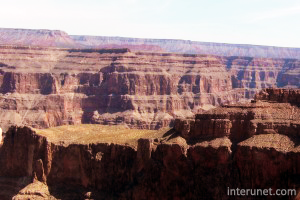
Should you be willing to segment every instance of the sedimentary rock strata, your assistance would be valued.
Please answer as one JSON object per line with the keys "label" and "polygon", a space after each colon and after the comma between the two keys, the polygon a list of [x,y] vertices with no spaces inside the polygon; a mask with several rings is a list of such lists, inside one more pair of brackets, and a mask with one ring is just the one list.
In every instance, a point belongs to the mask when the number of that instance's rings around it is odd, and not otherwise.
{"label": "sedimentary rock strata", "polygon": [[124,37],[93,36],[81,36],[71,35],[70,37],[78,44],[83,45],[87,47],[99,47],[103,48],[112,47],[127,47],[133,50],[138,50],[154,52],[160,51],[163,52],[191,53],[194,54],[207,54],[223,56],[243,56],[247,57],[270,58],[281,58],[300,59],[299,48],[289,48],[269,46],[253,45],[229,44],[219,43],[205,42],[201,42],[185,40],[159,39],[128,38]]}
{"label": "sedimentary rock strata", "polygon": [[[0,51],[0,115],[1,119],[0,123],[3,129],[15,124],[20,125],[25,124],[35,127],[43,128],[67,124],[94,123],[107,124],[117,124],[126,123],[129,127],[156,129],[169,125],[176,117],[186,118],[192,117],[197,113],[225,103],[235,102],[254,97],[255,92],[268,87],[299,87],[298,77],[299,61],[288,59],[271,59],[240,57],[224,57],[208,55],[175,54],[167,53],[152,53],[132,52],[128,49],[64,49],[32,47],[1,46]],[[284,78],[288,74],[290,82]]]}
{"label": "sedimentary rock strata", "polygon": [[[56,198],[71,199],[96,198],[137,199],[259,199],[266,197],[252,196],[245,196],[241,197],[228,195],[228,188],[263,189],[294,189],[299,193],[300,184],[299,179],[299,152],[300,116],[299,107],[288,103],[256,100],[246,104],[224,105],[201,114],[196,115],[194,119],[176,120],[173,129],[155,135],[137,130],[125,129],[128,132],[116,133],[122,129],[112,129],[112,137],[108,136],[107,128],[99,125],[79,125],[86,126],[86,133],[82,127],[76,129],[71,126],[52,128],[48,130],[36,130],[26,127],[11,127],[5,136],[3,145],[0,149],[0,176],[19,177],[30,177],[34,180],[46,184],[48,188],[42,189],[44,196]],[[265,199],[298,199],[294,194],[289,196],[269,196]],[[268,94],[276,93],[276,90],[265,90]],[[139,137],[144,134],[145,139],[137,139],[137,133]],[[21,198],[24,193],[19,192],[17,197]],[[32,185],[27,190],[33,192]]]}
{"label": "sedimentary rock strata", "polygon": [[[131,199],[142,199],[146,196],[150,199],[178,197],[185,198],[194,198],[199,194],[201,198],[209,195],[213,198],[221,197],[224,192],[218,192],[219,184],[224,183],[230,172],[228,168],[231,152],[230,147],[232,142],[226,137],[213,140],[209,142],[203,142],[191,147],[186,142],[182,137],[172,138],[168,136],[157,139],[139,139],[137,147],[115,144],[103,143],[85,144],[81,143],[67,144],[51,141],[51,139],[36,133],[31,129],[26,127],[20,128],[12,126],[7,133],[0,154],[1,169],[0,176],[11,177],[32,177],[36,183],[38,181],[47,184],[48,189],[43,189],[39,191],[46,198],[51,195],[56,198],[71,199],[83,198],[88,192],[95,199],[101,198],[98,193],[104,193],[104,199],[109,197]],[[220,174],[209,180],[203,176],[212,170],[217,170]],[[21,192],[13,193],[20,198],[25,194]],[[228,167],[227,171],[223,171],[220,166]],[[216,185],[212,186],[216,180],[221,181]],[[211,159],[216,156],[220,159]]]}
{"label": "sedimentary rock strata", "polygon": [[273,101],[283,103],[289,103],[296,106],[300,107],[300,90],[298,89],[281,89],[277,88],[279,89],[265,89],[261,91],[257,94],[256,93],[255,98],[256,100]]}
{"label": "sedimentary rock strata", "polygon": [[[176,119],[174,128],[181,133],[182,136],[188,139],[198,138],[202,136],[207,137],[217,137],[228,136],[235,141],[239,142],[248,138],[254,135],[267,133],[270,129],[280,134],[287,135],[291,137],[299,137],[300,126],[299,122],[300,116],[299,107],[295,105],[299,91],[300,90],[278,89],[266,89],[259,93],[251,103],[239,103],[232,105],[224,105],[218,108],[206,112],[202,114],[197,114],[195,119]],[[287,96],[292,97],[287,100]]]}
{"label": "sedimentary rock strata", "polygon": [[207,42],[201,42],[185,40],[163,39],[147,39],[135,38],[117,37],[97,36],[75,35],[68,35],[66,32],[58,30],[47,30],[17,29],[0,28],[0,44],[5,45],[11,45],[47,47],[80,48],[128,48],[133,51],[154,52],[161,52],[203,54],[207,54],[223,56],[236,56],[274,58],[281,58],[300,59],[300,49],[298,48],[275,47],[271,46],[251,45],[231,44],[227,44]]}

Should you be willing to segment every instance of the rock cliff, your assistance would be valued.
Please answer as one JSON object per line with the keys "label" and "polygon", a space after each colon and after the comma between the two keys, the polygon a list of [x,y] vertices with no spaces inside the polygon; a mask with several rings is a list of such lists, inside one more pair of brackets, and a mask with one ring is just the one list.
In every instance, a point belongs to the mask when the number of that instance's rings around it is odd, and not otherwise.
{"label": "rock cliff", "polygon": [[273,101],[283,103],[289,103],[296,106],[300,107],[300,90],[298,89],[283,89],[277,88],[279,89],[265,89],[261,91],[257,94],[256,93],[255,98],[256,100]]}
{"label": "rock cliff", "polygon": [[[240,101],[246,98],[253,98],[256,91],[270,87],[299,87],[298,72],[300,65],[299,60],[285,59],[269,59],[241,57],[224,57],[208,55],[132,52],[128,49],[65,49],[34,47],[2,46],[0,50],[0,124],[5,131],[11,125],[18,125],[25,124],[35,127],[43,128],[67,124],[94,123],[107,124],[115,124],[126,123],[129,127],[156,129],[169,125],[176,117],[186,118],[213,107],[227,103]],[[288,80],[283,78],[289,76]]]}
{"label": "rock cliff", "polygon": [[[156,139],[139,139],[137,147],[128,146],[124,144],[102,143],[85,144],[81,142],[69,143],[65,144],[64,141],[55,142],[27,127],[11,127],[6,134],[3,146],[0,150],[0,179],[4,180],[3,188],[8,188],[11,181],[21,179],[31,180],[23,190],[31,191],[32,184],[44,183],[46,188],[38,190],[41,195],[45,199],[52,197],[59,199],[83,199],[87,194],[93,199],[121,198],[126,199],[160,199],[178,198],[183,199],[204,198],[217,199],[225,195],[226,190],[222,191],[221,187],[230,185],[228,181],[230,173],[231,141],[227,138],[218,138],[208,142],[202,142],[190,147],[183,138],[168,136]],[[21,192],[13,192],[4,191],[0,192],[4,200],[16,195],[21,199],[26,195],[34,194],[31,192],[27,193]],[[81,141],[85,139],[81,137]],[[16,188],[17,186],[9,186]]]}
{"label": "rock cliff", "polygon": [[[274,101],[263,101],[258,100],[245,104],[225,105],[197,115],[194,119],[176,121],[173,129],[155,135],[151,134],[138,133],[145,138],[132,143],[132,137],[136,138],[137,130],[127,129],[126,137],[111,126],[107,128],[100,126],[91,132],[90,126],[84,130],[69,126],[65,128],[53,128],[49,130],[36,130],[26,127],[11,127],[5,135],[3,145],[0,149],[0,184],[4,177],[12,177],[11,181],[22,178],[35,181],[16,195],[20,199],[26,195],[25,191],[32,191],[33,184],[41,187],[40,194],[46,198],[69,199],[105,199],[109,198],[122,199],[249,199],[298,199],[300,186],[299,177],[300,172],[299,163],[299,155],[300,111],[298,106]],[[282,196],[235,196],[228,194],[228,188],[261,189],[272,189],[273,193],[278,189],[294,189],[297,194]],[[18,193],[0,193],[3,197],[12,196]],[[114,138],[105,136],[110,127]],[[276,90],[267,90],[268,93],[276,93]],[[107,142],[102,143],[102,136]],[[42,188],[41,183],[47,184]],[[11,182],[7,181],[6,186]]]}

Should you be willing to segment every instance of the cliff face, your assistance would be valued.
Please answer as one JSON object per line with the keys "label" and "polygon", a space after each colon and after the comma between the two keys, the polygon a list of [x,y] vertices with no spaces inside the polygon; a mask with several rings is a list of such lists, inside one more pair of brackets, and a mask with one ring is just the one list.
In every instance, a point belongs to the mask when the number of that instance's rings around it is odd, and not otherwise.
{"label": "cliff face", "polygon": [[[265,188],[271,188],[274,194],[277,189],[288,188],[293,188],[299,192],[299,144],[300,122],[299,107],[283,102],[290,102],[294,104],[297,98],[298,90],[268,89],[256,96],[257,99],[263,99],[264,101],[257,100],[247,104],[226,105],[209,111],[204,114],[199,114],[192,120],[176,120],[174,128],[183,137],[190,143],[196,144],[200,141],[208,141],[214,138],[224,137],[228,137],[232,143],[231,148],[231,160],[229,184],[228,188],[246,188],[250,189]],[[267,197],[264,199],[298,199],[300,194],[287,197]],[[249,196],[245,196],[244,199],[260,199],[259,197]],[[228,195],[229,199],[238,199],[240,198]],[[222,161],[220,157],[215,160]]]}
{"label": "cliff face", "polygon": [[257,94],[256,93],[255,98],[256,100],[273,101],[283,103],[289,103],[293,105],[300,106],[300,90],[298,89],[281,89],[277,88],[279,89],[265,89],[261,91]]}
{"label": "cliff face", "polygon": [[[67,137],[61,136],[64,140],[58,139],[61,133],[52,129],[51,136],[36,132],[30,128],[11,127],[5,136],[3,145],[0,149],[0,176],[19,177],[34,177],[38,181],[46,183],[49,189],[45,189],[44,196],[52,195],[56,198],[71,199],[88,198],[145,199],[202,199],[261,199],[261,196],[245,196],[241,197],[228,194],[228,188],[267,189],[271,188],[273,193],[278,189],[295,189],[298,193],[300,187],[299,176],[300,172],[299,163],[299,150],[300,116],[299,108],[286,103],[258,101],[252,103],[229,105],[217,108],[196,116],[194,120],[177,120],[174,127],[161,137],[150,139],[139,139],[136,146],[117,143],[95,143],[84,142],[91,133],[82,133],[79,141],[74,139],[71,133]],[[264,199],[297,199],[296,194],[286,196],[268,196]]]}
{"label": "cliff face", "polygon": [[[98,192],[105,192],[106,197],[133,199],[142,199],[146,196],[150,199],[167,199],[171,197],[186,198],[191,198],[208,196],[214,199],[224,196],[224,191],[217,191],[222,184],[229,185],[226,180],[230,176],[229,164],[231,152],[230,148],[231,142],[226,138],[217,139],[210,142],[211,148],[204,142],[190,148],[182,137],[160,144],[152,139],[139,139],[137,149],[123,145],[102,143],[94,144],[74,144],[66,145],[55,143],[45,137],[26,127],[11,127],[6,134],[3,146],[0,150],[0,158],[1,168],[0,177],[12,177],[16,179],[22,177],[32,177],[39,181],[47,184],[52,195],[58,198],[68,199],[77,198],[82,198],[85,194],[90,193],[91,198],[101,198]],[[3,195],[17,195],[0,192]],[[66,185],[72,189],[68,190],[63,185]],[[47,198],[47,194],[41,194]],[[217,157],[219,159],[211,159]],[[212,173],[213,171],[219,174]]]}
{"label": "cliff face", "polygon": [[231,102],[236,102],[245,98],[253,98],[255,92],[263,88],[278,86],[293,87],[299,87],[297,81],[286,82],[285,75],[292,76],[297,80],[297,71],[300,65],[298,60],[276,59],[261,59],[242,57],[222,57],[207,55],[200,55],[157,53],[134,53],[126,49],[105,50],[79,49],[66,49],[23,47],[7,47],[0,48],[0,106],[1,126],[5,129],[14,124],[27,124],[34,127],[48,127],[66,124],[92,123],[111,124],[125,123],[131,127],[155,129],[168,125],[175,118],[179,117],[186,118],[209,108]]}
{"label": "cliff face", "polygon": [[224,105],[218,108],[206,112],[202,114],[197,114],[195,119],[182,120],[176,119],[174,128],[181,133],[182,136],[189,140],[203,136],[216,137],[229,136],[234,142],[239,142],[258,134],[266,134],[269,130],[273,130],[277,133],[297,138],[299,133],[299,120],[300,116],[299,112],[298,103],[295,107],[295,100],[298,100],[298,96],[299,90],[285,89],[266,89],[256,95],[256,100],[250,103],[243,104],[239,103],[234,105]]}

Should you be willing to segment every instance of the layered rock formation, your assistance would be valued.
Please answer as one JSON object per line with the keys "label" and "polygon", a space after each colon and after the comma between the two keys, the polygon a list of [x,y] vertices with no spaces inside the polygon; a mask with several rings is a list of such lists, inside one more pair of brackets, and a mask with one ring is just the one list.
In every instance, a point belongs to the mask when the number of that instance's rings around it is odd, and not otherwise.
{"label": "layered rock formation", "polygon": [[300,59],[300,48],[292,48],[278,47],[254,45],[229,44],[206,42],[201,42],[185,40],[159,39],[144,39],[136,38],[114,37],[69,35],[63,31],[55,30],[43,30],[21,29],[16,29],[0,28],[0,44],[5,45],[18,45],[23,46],[25,45],[43,47],[84,48],[128,48],[134,51],[183,53],[196,54],[208,54],[222,56],[236,56],[274,58],[281,58]]}
{"label": "layered rock formation", "polygon": [[144,39],[136,38],[116,37],[94,36],[82,36],[70,35],[77,43],[90,47],[96,47],[100,48],[113,46],[124,47],[128,46],[130,48],[134,50],[141,50],[138,48],[142,45],[148,46],[146,47],[152,46],[152,48],[143,49],[143,51],[156,51],[161,49],[164,52],[173,52],[195,54],[209,54],[223,56],[236,56],[272,58],[283,58],[300,59],[300,52],[299,48],[288,48],[267,46],[253,45],[231,44],[220,43],[206,42],[201,42],[185,40],[163,39]]}
{"label": "layered rock formation", "polygon": [[255,100],[272,101],[283,103],[289,103],[296,106],[300,107],[300,90],[294,89],[281,89],[277,88],[279,89],[265,89],[261,91],[257,94],[255,96]]}
{"label": "layered rock formation", "polygon": [[[219,187],[231,185],[227,181],[230,174],[230,169],[231,141],[227,138],[221,138],[206,142],[199,143],[195,146],[189,147],[184,139],[180,137],[173,139],[169,136],[159,139],[139,139],[137,149],[126,145],[100,143],[90,144],[73,144],[65,145],[54,142],[47,138],[26,127],[21,128],[13,127],[6,133],[3,147],[0,149],[1,177],[32,177],[36,181],[46,184],[48,188],[37,190],[45,200],[51,196],[61,199],[83,199],[88,195],[93,199],[121,198],[126,199],[158,199],[178,198],[183,199],[204,198],[217,199],[225,195],[226,190],[222,191]],[[17,194],[20,199],[33,193],[24,194],[22,191],[17,193],[3,193],[3,199]],[[23,190],[32,191],[29,186]],[[212,159],[215,155],[219,159]],[[168,138],[168,142],[162,142]]]}
{"label": "layered rock formation", "polygon": [[[256,100],[251,103],[245,104],[227,105],[208,111],[204,114],[196,115],[195,119],[183,120],[176,120],[174,128],[183,137],[190,143],[197,145],[201,141],[211,140],[214,138],[225,137],[229,138],[232,143],[231,148],[231,163],[230,178],[228,181],[233,180],[228,188],[236,188],[257,189],[262,188],[267,189],[271,188],[273,196],[258,197],[249,195],[241,197],[233,196],[226,196],[230,199],[298,199],[300,186],[299,177],[300,172],[299,163],[299,154],[300,112],[298,98],[299,90],[283,89],[267,89],[256,96]],[[294,195],[286,196],[275,196],[276,189],[294,189]],[[224,160],[220,158],[214,160]],[[205,143],[209,146],[209,142]]]}
{"label": "layered rock formation", "polygon": [[[40,190],[45,198],[73,199],[105,199],[109,198],[122,199],[295,199],[300,187],[299,176],[300,172],[299,163],[299,155],[300,111],[299,107],[284,103],[260,101],[253,101],[253,103],[229,105],[217,108],[196,116],[195,120],[181,121],[177,120],[173,128],[160,137],[151,139],[139,139],[136,147],[119,143],[87,143],[85,137],[90,137],[91,133],[87,133],[78,140],[70,140],[71,134],[67,137],[52,129],[51,136],[41,131],[36,132],[28,127],[11,127],[5,136],[3,145],[0,150],[0,176],[20,178],[21,177],[31,177],[35,180],[34,184],[46,183],[48,187]],[[234,196],[227,192],[234,188],[245,189],[271,189],[273,194],[279,189],[294,189],[296,193],[285,196],[250,196]],[[30,185],[25,190],[30,192],[34,186]],[[17,198],[22,198],[23,192],[19,192]]]}
{"label": "layered rock formation", "polygon": [[[224,57],[205,55],[131,52],[127,49],[64,49],[33,47],[24,47],[2,46],[0,50],[0,113],[1,119],[0,124],[5,130],[11,125],[27,124],[34,127],[48,127],[66,124],[92,123],[111,124],[125,123],[131,127],[154,129],[169,125],[172,120],[178,117],[187,118],[212,107],[253,97],[256,91],[269,87],[299,87],[298,77],[300,65],[298,60],[284,59],[262,59],[243,57]],[[286,80],[285,76],[289,76],[289,81]]]}

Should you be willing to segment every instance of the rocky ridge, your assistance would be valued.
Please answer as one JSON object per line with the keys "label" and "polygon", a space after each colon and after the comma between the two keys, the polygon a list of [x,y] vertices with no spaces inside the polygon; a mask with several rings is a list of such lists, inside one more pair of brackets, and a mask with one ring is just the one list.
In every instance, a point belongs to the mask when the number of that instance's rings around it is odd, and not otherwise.
{"label": "rocky ridge", "polygon": [[[158,51],[165,52],[172,52],[194,54],[207,54],[223,56],[236,56],[247,57],[270,58],[281,58],[300,59],[300,52],[299,48],[288,48],[282,47],[264,46],[258,45],[236,44],[217,43],[209,42],[202,42],[186,40],[164,39],[131,38],[121,37],[97,36],[87,36],[71,35],[70,37],[75,40],[78,44],[83,45],[87,47],[92,47],[105,48],[114,46],[119,47],[127,47],[133,50],[138,50],[154,52]],[[145,46],[149,48],[141,49],[141,46]]]}
{"label": "rocky ridge", "polygon": [[29,29],[18,29],[0,28],[0,45],[17,45],[22,46],[26,45],[38,47],[82,48],[128,48],[134,51],[159,52],[181,53],[196,54],[208,54],[222,56],[237,56],[265,58],[279,58],[300,59],[300,49],[298,48],[277,47],[269,46],[239,44],[230,44],[207,42],[203,42],[184,40],[160,39],[131,38],[121,37],[94,36],[78,35],[71,35],[59,30],[47,30],[43,29],[39,30]]}
{"label": "rocky ridge", "polygon": [[[273,101],[260,101],[257,96],[257,100],[247,104],[226,105],[197,115],[194,120],[177,120],[174,127],[159,138],[147,139],[139,139],[136,147],[118,143],[96,143],[86,144],[82,142],[64,144],[28,127],[11,127],[5,135],[3,145],[0,150],[0,176],[13,177],[32,177],[36,181],[46,183],[48,188],[42,195],[55,198],[72,199],[164,199],[293,199],[299,198],[299,149],[300,117],[299,107],[288,103],[280,103]],[[245,196],[241,197],[228,195],[228,188],[270,189],[296,189],[298,196]],[[265,94],[277,93],[276,90],[265,90]],[[282,94],[288,91],[282,89]],[[17,195],[22,197],[22,192]]]}

